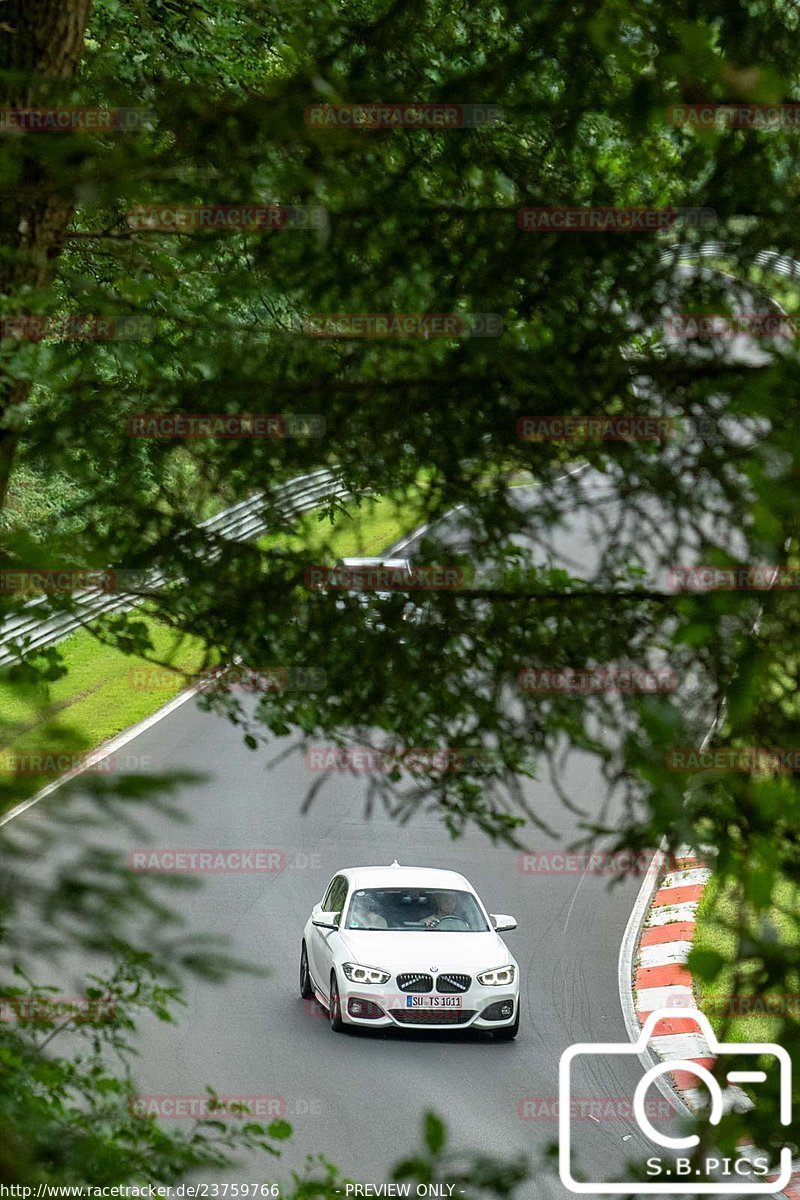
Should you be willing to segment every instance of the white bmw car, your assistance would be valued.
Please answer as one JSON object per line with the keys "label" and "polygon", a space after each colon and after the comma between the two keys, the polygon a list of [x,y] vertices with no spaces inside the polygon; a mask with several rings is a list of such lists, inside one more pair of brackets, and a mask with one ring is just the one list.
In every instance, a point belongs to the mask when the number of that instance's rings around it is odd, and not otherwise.
{"label": "white bmw car", "polygon": [[499,934],[516,928],[514,917],[488,914],[469,881],[454,871],[398,865],[357,867],[339,871],[332,880],[321,903],[315,906],[303,932],[300,965],[300,991],[304,1000],[315,996],[329,1013],[332,1030],[341,1031],[345,1026],[426,1028],[457,1027],[492,1031],[496,1040],[513,1040],[519,1029],[519,967]]}

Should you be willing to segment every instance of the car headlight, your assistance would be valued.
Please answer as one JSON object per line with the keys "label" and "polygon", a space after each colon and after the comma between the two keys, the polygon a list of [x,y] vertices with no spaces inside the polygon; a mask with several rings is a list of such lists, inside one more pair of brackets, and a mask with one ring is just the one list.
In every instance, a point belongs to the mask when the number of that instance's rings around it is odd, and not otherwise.
{"label": "car headlight", "polygon": [[515,976],[515,966],[510,964],[509,965],[484,972],[477,975],[477,979],[480,984],[485,985],[507,986],[513,983]]}
{"label": "car headlight", "polygon": [[345,963],[342,968],[347,979],[353,982],[360,983],[381,984],[387,982],[390,978],[390,973],[381,969],[359,965],[351,963]]}

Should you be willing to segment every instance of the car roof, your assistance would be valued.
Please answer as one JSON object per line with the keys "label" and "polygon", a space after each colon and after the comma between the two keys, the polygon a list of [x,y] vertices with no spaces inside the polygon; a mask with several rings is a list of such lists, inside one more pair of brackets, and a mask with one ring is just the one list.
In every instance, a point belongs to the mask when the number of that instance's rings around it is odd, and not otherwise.
{"label": "car roof", "polygon": [[460,874],[451,870],[436,868],[396,865],[363,866],[343,869],[337,873],[348,878],[354,887],[388,887],[455,888],[461,890],[474,891],[471,884]]}

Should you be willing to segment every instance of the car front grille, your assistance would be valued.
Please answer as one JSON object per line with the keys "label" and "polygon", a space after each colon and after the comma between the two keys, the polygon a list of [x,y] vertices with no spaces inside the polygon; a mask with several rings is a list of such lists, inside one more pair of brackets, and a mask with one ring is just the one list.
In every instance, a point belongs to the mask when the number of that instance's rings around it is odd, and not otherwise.
{"label": "car front grille", "polygon": [[389,1015],[395,1019],[398,1023],[410,1025],[461,1025],[470,1021],[475,1015],[475,1010],[455,1010],[421,1009],[417,1008],[412,1010],[389,1010]]}
{"label": "car front grille", "polygon": [[398,986],[402,992],[416,993],[426,993],[432,991],[433,987],[433,980],[431,975],[422,973],[414,972],[416,973],[405,973],[397,976]]}
{"label": "car front grille", "polygon": [[437,978],[437,991],[441,993],[461,993],[467,991],[471,984],[471,976],[466,974],[456,973],[444,973]]}

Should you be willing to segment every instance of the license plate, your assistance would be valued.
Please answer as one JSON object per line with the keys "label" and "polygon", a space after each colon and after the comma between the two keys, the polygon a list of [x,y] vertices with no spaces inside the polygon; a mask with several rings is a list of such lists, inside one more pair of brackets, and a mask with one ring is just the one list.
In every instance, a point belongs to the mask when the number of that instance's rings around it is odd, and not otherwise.
{"label": "license plate", "polygon": [[409,995],[406,999],[406,1006],[409,1008],[462,1008],[462,996],[456,995],[424,995]]}

